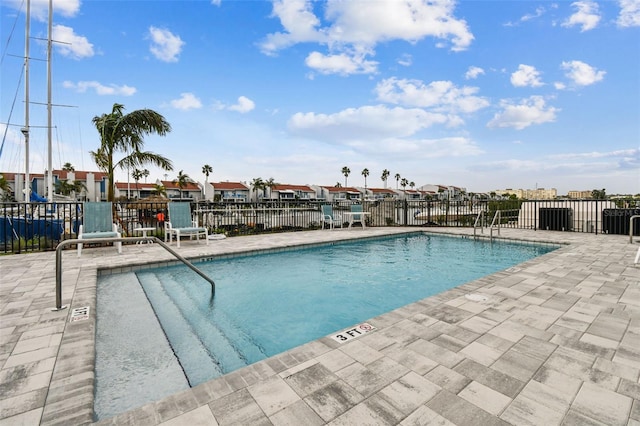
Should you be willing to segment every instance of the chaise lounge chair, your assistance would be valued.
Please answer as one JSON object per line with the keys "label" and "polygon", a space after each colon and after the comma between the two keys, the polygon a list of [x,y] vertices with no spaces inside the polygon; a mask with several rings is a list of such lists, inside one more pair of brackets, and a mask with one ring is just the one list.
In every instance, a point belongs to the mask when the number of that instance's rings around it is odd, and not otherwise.
{"label": "chaise lounge chair", "polygon": [[337,225],[342,227],[342,218],[335,215],[334,214],[332,205],[326,204],[321,205],[322,216],[321,217],[321,225],[323,230],[326,224],[328,224],[330,229],[333,229]]}
{"label": "chaise lounge chair", "polygon": [[197,221],[192,220],[190,203],[170,202],[168,205],[168,220],[165,220],[165,242],[169,241],[170,244],[174,235],[175,235],[178,249],[180,246],[180,237],[187,234],[191,238],[196,237],[197,240],[200,235],[205,237],[206,244],[208,245],[209,241],[207,228],[198,226]]}
{"label": "chaise lounge chair", "polygon": [[[117,226],[113,221],[112,202],[85,202],[83,205],[83,223],[79,226],[78,239],[83,240],[90,240],[97,242],[102,238],[121,238],[121,234],[118,230]],[[117,242],[113,244],[117,247],[118,253],[122,253],[122,242]],[[77,247],[78,258],[81,255],[83,244],[78,242]]]}

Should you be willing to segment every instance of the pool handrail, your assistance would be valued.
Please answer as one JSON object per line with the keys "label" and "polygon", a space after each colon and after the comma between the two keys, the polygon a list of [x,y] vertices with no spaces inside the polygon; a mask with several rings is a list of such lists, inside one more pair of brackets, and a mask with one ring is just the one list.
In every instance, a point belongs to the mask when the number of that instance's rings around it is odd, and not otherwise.
{"label": "pool handrail", "polygon": [[[211,299],[215,294],[215,282],[185,258],[176,252],[160,239],[154,236],[147,236],[145,237],[133,237],[119,238],[115,237],[109,238],[102,238],[98,241],[105,242],[153,242],[158,244],[191,269],[203,278],[210,283],[212,292]],[[64,310],[68,306],[62,306],[62,249],[69,245],[81,243],[87,240],[73,239],[68,239],[60,242],[56,248],[56,307],[51,309],[54,311]]]}

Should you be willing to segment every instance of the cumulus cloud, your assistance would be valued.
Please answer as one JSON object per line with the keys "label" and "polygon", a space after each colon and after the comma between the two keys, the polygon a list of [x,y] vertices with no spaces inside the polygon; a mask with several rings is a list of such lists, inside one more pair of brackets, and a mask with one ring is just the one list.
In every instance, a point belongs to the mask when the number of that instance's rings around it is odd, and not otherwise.
{"label": "cumulus cloud", "polygon": [[171,100],[170,104],[173,108],[181,110],[185,110],[198,109],[202,107],[202,103],[194,94],[189,92],[184,92],[186,93],[181,93],[180,99]]}
{"label": "cumulus cloud", "polygon": [[166,29],[162,29],[151,26],[149,29],[149,37],[151,40],[150,52],[158,59],[165,62],[177,62],[179,54],[180,54],[185,43],[179,36],[175,35]]}
{"label": "cumulus cloud", "polygon": [[640,26],[640,1],[636,0],[619,0],[620,12],[618,18],[616,22],[619,27],[636,27]]}
{"label": "cumulus cloud", "polygon": [[[472,113],[489,105],[488,101],[482,97],[476,96],[479,89],[475,87],[458,87],[450,81],[436,81],[426,84],[418,80],[390,78],[381,81],[375,88],[378,100],[389,103],[413,107],[430,108],[437,112],[460,113]],[[452,124],[461,124],[461,119],[456,118],[457,122]]]}
{"label": "cumulus cloud", "polygon": [[560,67],[566,71],[565,75],[574,82],[573,83],[579,86],[585,86],[590,85],[602,80],[607,72],[603,71],[599,71],[595,68],[581,61],[576,60],[563,62]]}
{"label": "cumulus cloud", "polygon": [[[386,1],[371,2],[363,0],[342,1],[331,0],[327,2],[323,18],[326,25],[314,13],[312,0],[274,0],[272,17],[278,18],[284,31],[270,34],[259,44],[262,52],[270,55],[298,43],[317,43],[328,47],[329,53],[322,55],[317,52],[307,58],[307,64],[327,64],[331,58],[340,64],[326,66],[322,68],[326,74],[334,69],[339,73],[343,74],[349,71],[358,72],[375,72],[376,63],[359,58],[352,61],[346,61],[344,56],[356,57],[363,52],[367,55],[373,54],[377,43],[393,40],[403,40],[414,43],[427,37],[433,37],[449,45],[452,51],[466,50],[474,38],[465,21],[454,17],[455,2],[447,0],[414,0],[406,2]],[[353,63],[368,65],[364,67],[354,67]]]}
{"label": "cumulus cloud", "polygon": [[581,26],[581,33],[596,28],[601,18],[600,15],[598,4],[593,1],[586,0],[584,1],[579,1],[572,3],[572,7],[577,10],[573,14],[562,23],[563,27]]}
{"label": "cumulus cloud", "polygon": [[246,113],[254,109],[255,107],[255,103],[251,100],[248,98],[244,96],[240,96],[238,99],[237,104],[229,106],[228,109],[232,111],[236,111],[242,113]]}
{"label": "cumulus cloud", "polygon": [[325,55],[319,52],[312,52],[307,57],[305,61],[306,65],[314,70],[323,74],[340,74],[344,75],[353,74],[368,74],[376,71],[378,62],[370,61],[365,60],[363,56],[351,56],[345,53],[333,55]]}
{"label": "cumulus cloud", "polygon": [[56,25],[52,27],[52,39],[58,42],[53,44],[58,51],[64,56],[75,59],[79,59],[93,56],[94,54],[93,44],[90,43],[86,37],[75,34],[73,28],[62,25]]}
{"label": "cumulus cloud", "polygon": [[350,108],[333,114],[297,113],[288,120],[288,126],[291,131],[296,134],[333,141],[366,140],[376,140],[394,137],[398,138],[410,136],[423,129],[436,124],[445,124],[449,118],[444,114],[428,112],[418,108],[407,109],[398,107],[390,108],[380,105],[375,106],[365,106],[357,108]]}
{"label": "cumulus cloud", "polygon": [[517,71],[512,74],[510,79],[513,86],[520,87],[538,87],[543,85],[543,84],[540,78],[540,73],[535,67],[528,65],[520,64]]}
{"label": "cumulus cloud", "polygon": [[539,124],[556,121],[556,113],[560,111],[559,109],[546,105],[544,98],[540,96],[531,96],[517,104],[504,100],[501,103],[502,111],[495,114],[493,118],[486,126],[490,128],[507,128],[509,127],[521,130],[534,124]]}
{"label": "cumulus cloud", "polygon": [[63,81],[63,87],[65,88],[74,90],[78,93],[84,93],[90,90],[94,90],[97,95],[107,95],[130,96],[134,95],[138,89],[126,85],[120,86],[113,84],[106,86],[96,81],[80,81],[76,83],[69,81]]}
{"label": "cumulus cloud", "polygon": [[465,74],[465,79],[469,80],[470,79],[475,79],[480,75],[484,75],[485,71],[481,68],[476,66],[470,66]]}

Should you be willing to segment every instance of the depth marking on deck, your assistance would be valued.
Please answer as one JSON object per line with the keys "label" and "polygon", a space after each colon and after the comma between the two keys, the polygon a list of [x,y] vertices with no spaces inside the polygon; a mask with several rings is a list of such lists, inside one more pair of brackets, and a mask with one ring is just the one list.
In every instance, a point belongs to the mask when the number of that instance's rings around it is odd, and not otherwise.
{"label": "depth marking on deck", "polygon": [[362,323],[354,327],[343,330],[331,336],[331,338],[339,343],[343,343],[349,340],[354,339],[369,332],[376,330],[374,326],[368,323]]}
{"label": "depth marking on deck", "polygon": [[88,306],[84,306],[86,307],[75,308],[72,310],[70,318],[70,322],[73,322],[85,320],[89,319],[89,313],[90,307]]}

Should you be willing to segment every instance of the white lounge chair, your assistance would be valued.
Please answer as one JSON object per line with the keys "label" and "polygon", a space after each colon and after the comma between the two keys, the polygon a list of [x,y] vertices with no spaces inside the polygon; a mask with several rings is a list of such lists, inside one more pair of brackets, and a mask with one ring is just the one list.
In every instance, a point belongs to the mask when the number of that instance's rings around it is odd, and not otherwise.
{"label": "white lounge chair", "polygon": [[342,227],[343,222],[341,217],[334,214],[332,205],[327,204],[323,204],[321,207],[322,214],[321,219],[321,225],[323,230],[326,224],[328,224],[330,229],[333,229],[336,225]]}
{"label": "white lounge chair", "polygon": [[208,232],[206,227],[199,227],[196,221],[192,219],[191,212],[191,208],[189,203],[171,202],[168,205],[168,220],[165,220],[165,241],[171,243],[174,235],[179,249],[181,236],[186,235],[190,236],[191,240],[195,237],[197,240],[199,236],[204,236],[206,244],[209,244]]}
{"label": "white lounge chair", "polygon": [[[83,222],[79,228],[78,239],[83,240],[93,240],[98,243],[100,239],[115,237],[121,238],[121,234],[118,230],[117,226],[113,221],[112,202],[85,202],[83,205]],[[117,247],[118,253],[122,253],[122,242],[117,242],[113,244]],[[77,249],[78,257],[82,256],[81,255],[83,244],[78,242]]]}

